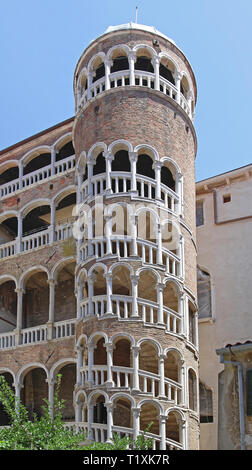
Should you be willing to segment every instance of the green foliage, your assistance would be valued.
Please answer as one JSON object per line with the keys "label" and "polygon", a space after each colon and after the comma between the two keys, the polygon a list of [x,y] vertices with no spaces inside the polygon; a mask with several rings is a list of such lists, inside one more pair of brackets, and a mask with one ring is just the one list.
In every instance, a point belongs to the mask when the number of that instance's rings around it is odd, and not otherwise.
{"label": "green foliage", "polygon": [[143,435],[139,435],[135,441],[125,436],[121,439],[115,434],[111,443],[94,443],[86,445],[87,437],[84,432],[75,432],[74,429],[65,428],[62,413],[64,406],[64,400],[59,400],[59,392],[61,380],[61,376],[59,373],[54,397],[53,408],[53,420],[51,416],[51,407],[47,399],[43,407],[43,415],[40,419],[34,413],[32,422],[28,417],[28,413],[24,405],[18,400],[13,391],[6,382],[3,376],[0,376],[0,401],[9,417],[10,421],[10,426],[0,427],[0,450],[116,450],[137,449],[148,449],[152,447],[152,439],[146,439],[145,433],[148,432],[152,422],[148,427]]}

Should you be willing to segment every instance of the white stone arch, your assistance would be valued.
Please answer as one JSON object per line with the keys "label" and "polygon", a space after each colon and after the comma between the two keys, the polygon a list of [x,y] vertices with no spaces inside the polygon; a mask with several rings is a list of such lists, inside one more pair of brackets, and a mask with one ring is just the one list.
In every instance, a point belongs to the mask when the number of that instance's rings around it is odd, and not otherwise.
{"label": "white stone arch", "polygon": [[75,395],[75,403],[77,404],[81,404],[81,402],[79,400],[81,396],[84,396],[85,400],[83,403],[83,404],[87,404],[87,395],[85,391],[83,390],[78,390],[78,391]]}
{"label": "white stone arch", "polygon": [[194,412],[199,413],[199,375],[198,371],[196,371],[194,367],[190,365],[188,365],[186,369],[186,380],[187,388],[186,386],[188,393],[187,392],[188,398],[188,408],[189,406],[189,372],[192,371],[195,375],[195,380],[196,404],[196,410],[193,410]]}
{"label": "white stone arch", "polygon": [[70,185],[63,189],[62,189],[56,193],[52,200],[52,205],[56,208],[59,203],[67,196],[71,194],[77,193],[77,190],[76,185]]}
{"label": "white stone arch", "polygon": [[160,223],[160,219],[158,211],[156,208],[139,205],[141,206],[137,208],[135,214],[137,216],[139,216],[141,212],[148,212],[154,215],[157,224]]}
{"label": "white stone arch", "polygon": [[51,155],[51,149],[52,147],[48,145],[43,145],[34,148],[25,153],[21,158],[21,161],[25,167],[31,160],[32,160],[36,157],[44,153],[50,153]]}
{"label": "white stone arch", "polygon": [[170,413],[175,412],[173,413],[177,413],[182,421],[185,422],[186,420],[185,414],[183,412],[180,408],[175,406],[176,407],[171,407],[166,410],[165,412],[165,416],[168,417]]}
{"label": "white stone arch", "polygon": [[104,263],[100,262],[98,262],[91,266],[91,267],[88,271],[87,276],[90,277],[95,269],[95,268],[100,267],[103,269],[104,273],[105,276],[107,273],[107,267]]}
{"label": "white stone arch", "polygon": [[188,74],[185,70],[182,70],[181,73],[181,83],[183,79],[183,76],[186,80],[188,85],[188,91],[191,92],[193,101],[195,102],[195,99],[193,89],[192,83],[190,78]]}
{"label": "white stone arch", "polygon": [[142,405],[146,404],[150,404],[156,406],[159,411],[159,416],[162,415],[164,415],[164,408],[163,406],[157,399],[153,398],[152,399],[148,398],[143,398],[145,399],[140,400],[138,404],[138,409],[139,407],[141,412]]}
{"label": "white stone arch", "polygon": [[107,151],[107,147],[106,143],[102,142],[96,142],[96,143],[92,145],[90,149],[88,151],[87,157],[87,161],[93,161],[95,162],[97,157],[101,152],[105,152]]}
{"label": "white stone arch", "polygon": [[166,161],[167,163],[168,161],[169,165],[168,169],[169,168],[174,178],[176,178],[176,175],[182,174],[179,166],[177,162],[170,157],[166,156],[163,156],[160,160],[164,165]]}
{"label": "white stone arch", "polygon": [[120,262],[116,262],[111,265],[108,271],[108,274],[113,274],[114,269],[120,266],[124,266],[124,267],[128,268],[129,271],[132,276],[134,275],[134,270],[131,264],[125,261],[118,261]]}
{"label": "white stone arch", "polygon": [[85,173],[87,158],[86,152],[84,151],[82,151],[79,157],[76,167],[77,174],[83,174]]}
{"label": "white stone arch", "polygon": [[67,133],[61,136],[55,141],[53,145],[53,149],[57,152],[66,144],[72,141],[72,132],[67,132]]}
{"label": "white stone arch", "polygon": [[113,335],[113,336],[109,338],[109,340],[114,346],[114,342],[117,338],[122,339],[128,339],[130,341],[131,345],[131,347],[134,347],[135,345],[135,341],[134,337],[129,334],[130,333],[124,332],[118,332]]}
{"label": "white stone arch", "polygon": [[88,71],[86,67],[84,67],[80,72],[80,74],[79,74],[76,86],[78,90],[79,89],[81,92],[81,85],[83,78],[86,78],[87,81]]}
{"label": "white stone arch", "polygon": [[50,279],[57,281],[57,278],[59,273],[63,267],[73,262],[76,262],[76,257],[72,256],[68,256],[70,257],[67,257],[58,261],[53,267],[49,275],[50,275]]}
{"label": "white stone arch", "polygon": [[136,272],[136,276],[140,276],[141,273],[145,271],[149,271],[155,276],[156,280],[157,283],[161,283],[161,277],[159,273],[154,269],[147,266],[143,266],[145,267],[140,267]]}
{"label": "white stone arch", "polygon": [[63,358],[56,362],[51,368],[49,374],[49,380],[56,380],[56,376],[61,369],[65,366],[71,364],[75,364],[75,366],[77,362],[76,358]]}
{"label": "white stone arch", "polygon": [[32,210],[38,207],[44,206],[48,206],[51,207],[51,200],[47,198],[42,198],[38,199],[33,200],[35,201],[30,201],[21,208],[23,209],[20,209],[20,213],[22,217],[23,218],[27,216]]}
{"label": "white stone arch", "polygon": [[19,168],[20,162],[20,160],[10,159],[12,160],[7,160],[1,163],[0,166],[0,174],[4,173],[4,172],[10,168],[14,168],[15,167]]}
{"label": "white stone arch", "polygon": [[145,143],[137,145],[134,149],[134,153],[135,151],[139,157],[141,150],[151,158],[152,158],[153,162],[159,160],[159,154],[155,148],[148,144]]}
{"label": "white stone arch", "polygon": [[179,282],[178,280],[170,276],[166,276],[163,280],[163,282],[162,282],[164,286],[169,282],[170,283],[175,285],[178,295],[183,295],[184,292],[183,287]]}
{"label": "white stone arch", "polygon": [[105,63],[106,58],[106,54],[103,52],[101,51],[97,53],[89,60],[87,67],[87,69],[88,73],[93,72],[94,72],[94,64],[99,58],[101,61],[101,62]]}
{"label": "white stone arch", "polygon": [[166,58],[168,60],[174,65],[175,72],[179,72],[179,67],[177,63],[174,59],[174,58],[170,56],[167,52],[163,51],[161,51],[158,55],[160,59],[160,64],[162,59],[162,58]]}
{"label": "white stone arch", "polygon": [[0,366],[0,376],[5,373],[7,373],[11,374],[11,375],[13,379],[13,385],[14,385],[16,381],[15,378],[15,373],[10,369],[9,368]]}
{"label": "white stone arch", "polygon": [[49,378],[49,374],[48,370],[44,364],[39,362],[33,362],[26,364],[17,372],[16,379],[16,383],[23,385],[23,382],[24,378],[27,374],[30,371],[37,368],[43,369],[46,373],[46,378],[47,382]]}
{"label": "white stone arch", "polygon": [[5,220],[9,218],[15,217],[18,218],[19,214],[19,212],[15,210],[8,210],[10,211],[6,211],[0,214],[0,224]]}
{"label": "white stone arch", "polygon": [[112,404],[118,398],[124,398],[130,401],[133,409],[134,408],[136,407],[136,402],[133,396],[125,392],[117,392],[113,394],[110,399],[111,399]]}
{"label": "white stone arch", "polygon": [[168,347],[164,349],[164,354],[167,358],[167,356],[169,352],[177,354],[181,363],[184,363],[184,357],[181,351],[175,347]]}
{"label": "white stone arch", "polygon": [[82,267],[79,272],[76,278],[76,285],[80,284],[81,282],[82,284],[81,277],[84,275],[86,277],[86,281],[88,276],[87,270],[83,267]]}
{"label": "white stone arch", "polygon": [[17,280],[13,275],[9,274],[5,274],[0,276],[0,285],[4,284],[5,282],[12,281],[15,283],[16,289],[18,286],[18,282]]}
{"label": "white stone arch", "polygon": [[85,334],[81,334],[78,339],[76,343],[76,348],[80,347],[81,345],[82,340],[85,340],[86,346],[88,343],[88,336]]}
{"label": "white stone arch", "polygon": [[141,43],[134,46],[132,50],[137,54],[137,51],[141,49],[146,49],[150,54],[152,59],[155,59],[153,58],[158,57],[158,55],[154,48],[146,44]]}
{"label": "white stone arch", "polygon": [[49,271],[47,268],[42,265],[35,265],[25,270],[27,271],[23,272],[19,282],[19,287],[23,289],[24,289],[26,281],[30,277],[29,274],[31,274],[31,275],[41,271],[45,272],[47,276],[48,281],[50,277]]}
{"label": "white stone arch", "polygon": [[88,406],[95,404],[94,400],[93,402],[93,397],[97,395],[102,395],[105,399],[105,403],[108,403],[110,400],[108,395],[104,390],[98,389],[96,390],[94,390],[89,394],[87,402]]}
{"label": "white stone arch", "polygon": [[126,149],[128,152],[132,152],[133,151],[133,147],[131,143],[128,141],[124,139],[119,139],[117,140],[112,142],[108,147],[108,153],[110,153],[115,154],[117,151]]}
{"label": "white stone arch", "polygon": [[130,47],[126,44],[119,44],[114,46],[113,46],[108,50],[107,55],[107,59],[112,60],[113,53],[117,50],[121,50],[120,49],[124,51],[127,57],[129,56],[129,54],[131,51]]}
{"label": "white stone arch", "polygon": [[155,338],[148,337],[144,337],[137,341],[136,346],[140,348],[141,348],[141,345],[146,342],[150,343],[154,345],[157,351],[158,356],[159,355],[163,354],[163,349],[161,345]]}
{"label": "white stone arch", "polygon": [[109,342],[108,337],[108,335],[103,331],[97,331],[93,333],[92,334],[88,339],[87,344],[87,345],[94,344],[93,339],[94,341],[95,337],[98,337],[100,339],[102,336],[104,339],[106,344],[107,343]]}

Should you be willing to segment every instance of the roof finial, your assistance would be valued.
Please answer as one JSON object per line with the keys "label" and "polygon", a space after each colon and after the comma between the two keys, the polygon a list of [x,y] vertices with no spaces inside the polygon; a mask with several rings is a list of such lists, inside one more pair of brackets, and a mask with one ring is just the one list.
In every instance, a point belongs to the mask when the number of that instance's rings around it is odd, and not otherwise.
{"label": "roof finial", "polygon": [[137,24],[138,22],[138,7],[136,7],[135,23]]}

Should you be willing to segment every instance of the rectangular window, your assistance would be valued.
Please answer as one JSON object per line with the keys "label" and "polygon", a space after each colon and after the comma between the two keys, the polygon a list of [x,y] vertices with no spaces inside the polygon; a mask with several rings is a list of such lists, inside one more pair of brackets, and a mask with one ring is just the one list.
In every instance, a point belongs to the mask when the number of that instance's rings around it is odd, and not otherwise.
{"label": "rectangular window", "polygon": [[226,203],[231,202],[231,194],[225,194],[227,195],[223,195],[223,203]]}
{"label": "rectangular window", "polygon": [[203,201],[197,201],[196,204],[196,225],[197,227],[203,225],[204,225],[204,218],[203,205]]}

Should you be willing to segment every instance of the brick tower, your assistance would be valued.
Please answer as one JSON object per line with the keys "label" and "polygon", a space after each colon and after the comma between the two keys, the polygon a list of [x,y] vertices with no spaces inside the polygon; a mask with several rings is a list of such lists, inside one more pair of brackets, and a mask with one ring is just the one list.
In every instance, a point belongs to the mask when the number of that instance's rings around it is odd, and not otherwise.
{"label": "brick tower", "polygon": [[91,438],[100,441],[109,440],[114,432],[135,437],[152,422],[149,432],[155,449],[198,449],[199,426],[197,308],[196,301],[195,196],[194,163],[197,145],[193,121],[197,90],[194,75],[188,60],[174,42],[152,27],[131,23],[110,28],[88,46],[78,61],[74,76],[74,86],[76,113],[73,125],[73,142],[76,158],[76,173],[78,216],[75,227],[77,242],[75,285],[77,300],[76,346],[77,354],[77,380],[74,397],[77,422],[86,428]]}

